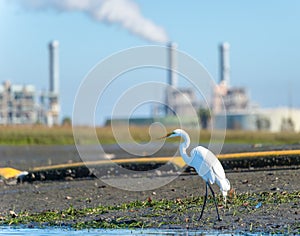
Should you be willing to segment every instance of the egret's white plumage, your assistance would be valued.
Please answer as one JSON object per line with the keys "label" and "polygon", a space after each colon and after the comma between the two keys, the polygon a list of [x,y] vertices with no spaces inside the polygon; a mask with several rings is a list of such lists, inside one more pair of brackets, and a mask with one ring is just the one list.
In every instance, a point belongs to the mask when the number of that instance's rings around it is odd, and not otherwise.
{"label": "egret's white plumage", "polygon": [[[226,178],[224,170],[220,162],[217,158],[211,151],[204,147],[200,146],[194,148],[191,152],[191,157],[187,153],[187,149],[190,144],[190,138],[188,134],[184,130],[180,129],[177,129],[165,136],[166,138],[179,136],[179,137],[183,138],[183,142],[180,143],[180,152],[182,157],[187,164],[188,165],[193,167],[196,171],[203,179],[206,183],[206,192],[205,199],[202,210],[200,218],[201,219],[205,205],[207,196],[207,185],[211,189],[214,199],[214,193],[210,185],[216,183],[220,188],[220,190],[226,202],[227,191],[231,190],[230,189],[230,181]],[[218,216],[220,220],[217,207],[216,202],[215,203]]]}

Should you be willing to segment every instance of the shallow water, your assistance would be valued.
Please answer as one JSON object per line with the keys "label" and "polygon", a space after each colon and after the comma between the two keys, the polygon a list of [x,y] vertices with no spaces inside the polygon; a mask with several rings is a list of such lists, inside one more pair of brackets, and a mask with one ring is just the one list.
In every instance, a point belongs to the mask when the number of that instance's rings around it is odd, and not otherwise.
{"label": "shallow water", "polygon": [[[101,229],[79,230],[75,230],[67,228],[48,227],[46,228],[25,228],[5,226],[0,227],[0,235],[13,236],[24,236],[36,236],[40,235],[45,236],[59,235],[63,236],[72,235],[87,235],[91,236],[98,235],[118,235],[122,236],[133,235],[164,235],[162,236],[169,235],[167,236],[176,235],[204,235],[209,236],[213,235],[226,236],[233,235],[230,233],[224,233],[215,231],[209,232],[202,231],[198,230],[187,230],[165,229],[106,229]],[[236,235],[245,235],[243,234],[233,234]]]}

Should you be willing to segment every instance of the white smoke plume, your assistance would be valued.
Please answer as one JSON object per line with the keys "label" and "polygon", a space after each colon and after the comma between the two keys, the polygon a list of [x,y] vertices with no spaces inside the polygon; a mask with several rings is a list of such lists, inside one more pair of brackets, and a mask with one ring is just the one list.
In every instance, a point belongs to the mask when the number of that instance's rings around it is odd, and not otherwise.
{"label": "white smoke plume", "polygon": [[137,4],[131,0],[16,0],[24,7],[30,9],[37,10],[52,9],[60,12],[77,11],[81,11],[87,14],[91,18],[101,22],[119,24],[130,32],[152,42],[165,43],[168,41],[168,37],[165,31],[162,27],[158,26],[148,19],[143,16]]}

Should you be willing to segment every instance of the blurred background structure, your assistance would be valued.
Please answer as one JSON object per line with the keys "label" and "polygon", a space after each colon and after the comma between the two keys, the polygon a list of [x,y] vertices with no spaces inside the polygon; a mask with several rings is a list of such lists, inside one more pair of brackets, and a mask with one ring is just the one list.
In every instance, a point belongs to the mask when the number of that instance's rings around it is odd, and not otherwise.
{"label": "blurred background structure", "polygon": [[23,85],[11,84],[10,81],[5,81],[0,87],[0,124],[6,125],[9,124],[32,124],[36,122],[38,114],[36,105],[35,101],[36,95],[36,91],[34,85]]}
{"label": "blurred background structure", "polygon": [[[142,81],[153,80],[157,82],[166,81],[168,89],[164,91],[156,90],[155,94],[162,105],[143,104],[135,110],[130,120],[133,124],[148,124],[156,119],[167,125],[176,125],[176,115],[184,118],[185,124],[193,126],[199,123],[204,130],[211,127],[233,129],[283,131],[300,131],[299,98],[299,70],[298,70],[300,33],[296,30],[299,19],[299,1],[294,1],[290,4],[275,2],[270,12],[270,3],[254,1],[245,6],[232,1],[221,3],[216,7],[214,3],[194,1],[187,3],[183,1],[174,2],[172,12],[168,3],[162,2],[159,7],[151,2],[130,0],[122,1],[72,1],[50,1],[12,0],[0,1],[1,21],[6,23],[0,26],[1,35],[0,54],[1,68],[0,81],[6,81],[0,87],[0,124],[31,124],[38,123],[50,126],[58,124],[66,117],[70,119],[76,94],[81,85],[82,80],[91,67],[107,56],[124,49],[143,45],[150,43],[167,46],[165,62],[169,67],[166,74],[152,70],[130,72],[121,78],[117,85],[110,91],[104,104],[99,104],[96,125],[103,125],[107,117],[111,117],[113,107],[122,92]],[[176,54],[177,47],[182,48],[185,52],[203,63],[213,78],[218,78],[209,95],[204,98],[176,71],[182,65]],[[55,40],[49,44],[49,63],[46,56],[45,43],[52,38],[58,38],[63,46],[59,57],[59,43]],[[79,125],[94,125],[88,116],[83,115]],[[113,114],[121,120],[126,111],[121,108]],[[45,85],[46,78],[49,64],[49,86]],[[184,17],[177,17],[185,8]],[[132,75],[131,84],[126,81]],[[226,118],[227,124],[219,122]],[[167,11],[170,17],[164,17]],[[260,106],[252,100],[259,101]],[[180,46],[172,42],[176,40]]]}
{"label": "blurred background structure", "polygon": [[[210,106],[203,106],[192,87],[179,87],[178,84],[176,43],[167,43],[167,59],[169,67],[167,74],[167,82],[169,86],[165,91],[165,101],[163,106],[152,108],[152,113],[150,117],[135,117],[130,119],[130,124],[137,125],[149,125],[155,122],[160,122],[167,126],[173,126],[178,124],[177,116],[179,116],[184,125],[193,126],[199,125],[204,129],[209,128],[212,121],[217,129],[263,130],[274,132],[287,131],[300,131],[300,109],[289,107],[267,108],[262,108],[258,105],[252,102],[246,87],[236,87],[231,85],[230,70],[230,46],[228,42],[220,43],[219,49],[220,65],[220,80],[215,86]],[[59,89],[59,42],[55,40],[49,43],[49,87],[48,91],[38,92],[34,85],[26,84],[25,85],[13,84],[9,81],[5,81],[0,87],[0,124],[4,125],[17,124],[42,124],[51,126],[60,124],[59,118],[60,114]],[[114,119],[115,124],[126,124],[127,118]],[[224,122],[220,122],[226,118],[226,127],[224,127]],[[112,121],[108,119],[105,124],[111,124]]]}
{"label": "blurred background structure", "polygon": [[13,84],[9,81],[5,81],[0,87],[0,124],[5,125],[13,125],[20,124],[24,125],[33,124],[43,124],[51,126],[60,124],[59,119],[60,110],[59,97],[59,57],[58,50],[59,42],[55,40],[49,43],[49,91],[38,93],[34,85],[27,84],[23,85],[17,84]]}
{"label": "blurred background structure", "polygon": [[[230,84],[230,44],[226,42],[221,44],[220,45],[220,82],[215,86],[213,98],[212,110],[214,122],[217,128],[248,130],[264,130],[273,132],[288,131],[293,131],[300,132],[300,109],[289,107],[267,108],[261,108],[259,105],[252,102],[248,93],[247,88],[243,87],[235,87]],[[226,117],[226,127],[222,127],[223,122],[219,122]],[[221,104],[224,103],[223,110]]]}

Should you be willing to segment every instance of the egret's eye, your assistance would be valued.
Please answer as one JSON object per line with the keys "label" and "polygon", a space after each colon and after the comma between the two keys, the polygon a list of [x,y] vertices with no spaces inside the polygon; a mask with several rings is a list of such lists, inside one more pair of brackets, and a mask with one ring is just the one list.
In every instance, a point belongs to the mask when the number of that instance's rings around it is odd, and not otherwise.
{"label": "egret's eye", "polygon": [[176,133],[174,132],[170,132],[172,133],[168,133],[167,136],[168,137]]}

